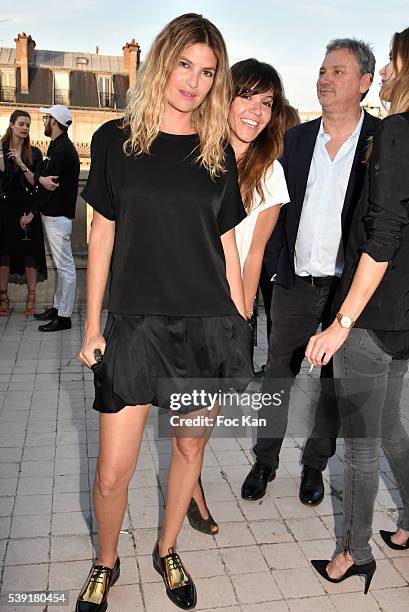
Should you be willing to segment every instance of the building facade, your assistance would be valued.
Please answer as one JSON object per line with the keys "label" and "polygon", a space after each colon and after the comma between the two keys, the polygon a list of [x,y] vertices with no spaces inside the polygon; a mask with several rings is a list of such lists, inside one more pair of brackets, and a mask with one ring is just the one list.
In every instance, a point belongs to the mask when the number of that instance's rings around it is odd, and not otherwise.
{"label": "building facade", "polygon": [[0,135],[4,133],[8,125],[11,113],[19,107],[30,113],[32,120],[30,132],[32,143],[46,151],[50,140],[44,137],[42,115],[37,109],[41,106],[50,106],[54,104],[63,104],[69,107],[73,115],[73,124],[68,132],[78,150],[83,168],[89,167],[89,146],[93,132],[104,122],[122,116],[126,103],[128,89],[134,85],[140,61],[140,46],[134,39],[124,45],[121,56],[101,55],[97,46],[95,53],[56,51],[36,49],[36,44],[31,36],[21,33],[15,39],[15,48],[0,47]]}

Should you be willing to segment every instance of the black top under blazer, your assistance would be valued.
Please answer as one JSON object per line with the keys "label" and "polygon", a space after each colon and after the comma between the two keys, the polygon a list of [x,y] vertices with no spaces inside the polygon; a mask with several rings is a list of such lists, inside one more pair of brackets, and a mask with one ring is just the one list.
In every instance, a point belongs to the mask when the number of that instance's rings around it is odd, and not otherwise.
{"label": "black top under blazer", "polygon": [[[270,278],[276,273],[275,283],[289,289],[293,288],[295,281],[294,256],[296,241],[305,194],[310,167],[321,122],[321,117],[312,121],[297,125],[286,132],[284,136],[284,151],[280,160],[283,166],[290,198],[290,202],[282,208],[278,222],[267,244],[264,259],[264,264]],[[353,215],[361,193],[364,179],[366,166],[363,162],[371,137],[381,121],[364,111],[364,118],[355,153],[345,196],[342,214],[342,234],[343,244],[345,250]]]}
{"label": "black top under blazer", "polygon": [[[380,284],[356,323],[358,327],[374,330],[398,331],[409,330],[409,112],[389,116],[383,120],[373,139],[373,147],[367,170],[363,192],[355,213],[345,256],[345,264],[340,286],[334,304],[338,309],[344,299],[351,285],[361,254],[366,253],[376,261],[390,263]],[[398,342],[398,336],[392,342]],[[386,340],[385,345],[392,344]],[[401,335],[400,344],[404,341]]]}

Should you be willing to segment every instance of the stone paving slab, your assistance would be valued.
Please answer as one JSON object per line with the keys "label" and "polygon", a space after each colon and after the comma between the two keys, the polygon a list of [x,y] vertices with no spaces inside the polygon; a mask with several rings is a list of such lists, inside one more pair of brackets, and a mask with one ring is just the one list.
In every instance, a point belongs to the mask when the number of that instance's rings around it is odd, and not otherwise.
{"label": "stone paving slab", "polygon": [[[74,610],[76,597],[93,559],[96,527],[91,501],[91,491],[98,448],[98,418],[92,407],[93,387],[92,376],[76,359],[81,337],[82,313],[73,314],[73,330],[49,334],[38,333],[36,322],[14,309],[10,318],[0,320],[0,590],[65,590],[70,594],[67,606],[4,607],[5,612],[14,610],[63,612]],[[247,612],[372,611],[397,612],[409,610],[409,553],[387,549],[377,532],[379,528],[394,528],[400,502],[388,463],[382,459],[380,487],[375,510],[373,548],[378,567],[369,595],[364,596],[361,578],[355,578],[338,585],[332,585],[320,579],[310,566],[309,558],[331,557],[334,547],[334,531],[339,529],[342,495],[343,445],[341,440],[324,476],[327,486],[324,502],[316,508],[303,507],[298,500],[300,462],[303,440],[289,434],[283,444],[280,469],[265,498],[253,504],[240,499],[240,486],[252,463],[251,438],[212,438],[208,446],[202,476],[209,506],[220,526],[220,534],[208,536],[194,532],[186,522],[179,537],[179,548],[197,583],[199,599],[197,609],[215,612]],[[111,590],[109,609],[114,612],[163,612],[175,610],[166,597],[160,577],[153,569],[150,556],[162,517],[166,486],[166,469],[170,456],[169,440],[156,439],[154,408],[146,428],[138,466],[130,486],[128,507],[119,544],[122,567],[120,580]],[[318,372],[310,373],[305,363],[300,374],[302,378],[292,397],[294,411],[307,400]],[[257,367],[264,363],[266,355],[265,322],[261,315],[255,359]],[[409,406],[409,396],[404,396],[403,404]]]}

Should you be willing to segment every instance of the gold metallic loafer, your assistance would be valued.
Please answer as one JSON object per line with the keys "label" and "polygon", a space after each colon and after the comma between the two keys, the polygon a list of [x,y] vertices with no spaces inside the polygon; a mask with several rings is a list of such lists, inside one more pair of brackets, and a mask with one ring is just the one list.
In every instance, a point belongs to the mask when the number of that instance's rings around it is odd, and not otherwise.
{"label": "gold metallic loafer", "polygon": [[93,565],[77,600],[75,612],[106,612],[108,605],[107,599],[110,587],[118,580],[120,573],[120,559],[118,557],[112,569],[102,565]]}
{"label": "gold metallic loafer", "polygon": [[177,606],[183,609],[192,609],[196,606],[197,600],[196,588],[190,575],[184,566],[179,556],[172,547],[168,549],[169,554],[164,557],[160,557],[159,552],[159,545],[157,541],[152,555],[154,569],[162,576],[166,589],[167,597]]}

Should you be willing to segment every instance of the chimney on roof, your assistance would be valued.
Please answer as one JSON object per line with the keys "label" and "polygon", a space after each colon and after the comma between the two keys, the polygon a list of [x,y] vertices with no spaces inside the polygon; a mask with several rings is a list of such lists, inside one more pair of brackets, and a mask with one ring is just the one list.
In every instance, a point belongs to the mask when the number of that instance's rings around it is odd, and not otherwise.
{"label": "chimney on roof", "polygon": [[20,68],[20,83],[21,93],[25,94],[29,94],[29,73],[28,68],[30,64],[34,63],[35,49],[36,44],[32,37],[24,32],[22,34],[18,34],[17,38],[14,39],[16,44],[16,61]]}
{"label": "chimney on roof", "polygon": [[96,54],[99,54],[99,47],[97,44],[96,49]]}
{"label": "chimney on roof", "polygon": [[123,50],[124,68],[128,71],[129,75],[129,87],[132,88],[135,86],[136,80],[136,74],[140,64],[140,47],[138,43],[133,38],[129,44],[128,42],[124,45]]}

